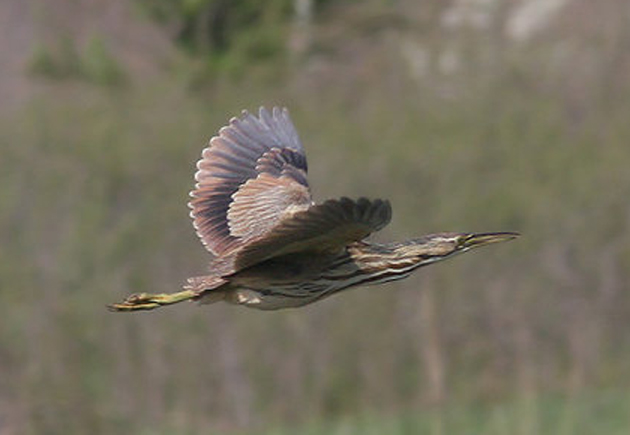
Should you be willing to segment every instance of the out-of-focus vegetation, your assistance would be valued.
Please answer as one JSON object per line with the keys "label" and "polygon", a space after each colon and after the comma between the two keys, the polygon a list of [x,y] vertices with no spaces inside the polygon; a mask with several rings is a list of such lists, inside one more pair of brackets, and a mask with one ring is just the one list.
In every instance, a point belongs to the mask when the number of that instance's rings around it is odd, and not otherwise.
{"label": "out-of-focus vegetation", "polygon": [[93,37],[89,41],[83,53],[79,53],[73,41],[67,37],[62,37],[54,44],[35,46],[29,66],[30,72],[35,75],[55,79],[68,79],[83,80],[98,85],[120,85],[124,80],[124,73],[118,62],[113,58],[103,43],[102,39]]}
{"label": "out-of-focus vegetation", "polygon": [[[252,38],[253,34],[257,36],[268,35],[274,32],[279,36],[287,26],[293,13],[291,0],[272,0],[264,4],[251,0],[237,0],[233,1],[217,0],[165,1],[141,0],[140,5],[147,13],[167,30],[175,41],[190,51],[206,55],[212,53],[222,53],[235,50],[241,41],[249,45],[264,42],[264,38]],[[283,50],[285,46],[278,37],[269,49],[263,51],[271,55]],[[256,50],[249,54],[257,54]]]}
{"label": "out-of-focus vegetation", "polygon": [[[470,9],[466,2],[306,2],[307,13],[298,13],[303,2],[235,2],[231,13],[257,11],[228,35],[249,45],[260,42],[243,27],[272,32],[282,25],[279,51],[266,60],[241,51],[237,78],[230,69],[205,68],[211,53],[180,49],[177,35],[150,21],[146,2],[129,11],[117,1],[104,11],[90,2],[47,2],[79,11],[76,20],[47,15],[44,3],[26,18],[43,34],[58,33],[57,38],[35,38],[19,72],[28,78],[27,98],[0,113],[0,434],[28,433],[402,433],[406,434],[511,433],[627,433],[630,359],[630,146],[630,34],[623,18],[628,11],[623,1],[568,0],[526,33],[522,16],[525,3],[511,2]],[[309,154],[310,180],[317,199],[343,195],[391,198],[395,219],[377,238],[398,239],[444,230],[523,232],[522,239],[425,269],[406,281],[377,288],[359,289],[299,310],[264,313],[226,305],[182,306],[134,315],[108,313],[103,306],[135,291],[168,292],[177,290],[186,277],[203,272],[207,258],[190,225],[185,204],[197,157],[210,136],[243,108],[254,110],[260,105],[288,105]],[[183,2],[193,9],[230,2]],[[65,51],[48,44],[68,38]],[[92,26],[101,28],[102,39],[93,39]],[[238,52],[238,42],[223,49]]]}
{"label": "out-of-focus vegetation", "polygon": [[[486,435],[525,434],[555,435],[564,434],[587,435],[598,433],[621,435],[627,433],[630,418],[628,414],[629,402],[627,392],[603,391],[575,397],[568,401],[554,396],[540,397],[535,400],[522,399],[514,400],[504,400],[499,403],[452,403],[447,407],[434,408],[426,407],[416,412],[393,416],[389,415],[362,415],[343,418],[328,424],[320,422],[300,427],[296,432],[305,435],[378,435],[387,434],[398,435],[461,434],[482,434]],[[296,433],[295,427],[284,430],[274,430],[265,433],[269,435],[287,435]]]}

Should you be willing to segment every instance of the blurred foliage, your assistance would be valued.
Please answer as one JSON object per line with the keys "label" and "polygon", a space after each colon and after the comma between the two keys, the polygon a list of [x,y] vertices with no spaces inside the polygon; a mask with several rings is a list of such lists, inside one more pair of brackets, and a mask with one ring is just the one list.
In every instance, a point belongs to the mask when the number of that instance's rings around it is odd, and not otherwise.
{"label": "blurred foliage", "polygon": [[109,52],[105,44],[101,38],[96,37],[92,37],[88,42],[82,57],[82,70],[84,75],[89,81],[98,85],[118,85],[124,82],[125,76],[122,68],[119,64]]}
{"label": "blurred foliage", "polygon": [[[229,77],[238,78],[251,73],[250,69],[265,63],[269,66],[285,60],[292,29],[295,25],[297,0],[274,0],[263,2],[252,0],[141,0],[139,4],[146,13],[169,33],[174,42],[186,52],[204,60],[210,72],[223,72]],[[323,10],[330,0],[306,0],[316,12]],[[209,71],[203,70],[202,74],[207,76]],[[274,73],[278,73],[278,68],[274,68]]]}
{"label": "blurred foliage", "polygon": [[[616,43],[582,61],[575,24],[554,30],[564,43],[520,45],[466,29],[459,36],[427,26],[419,37],[411,27],[379,26],[354,34],[346,25],[358,6],[345,4],[314,25],[314,46],[327,46],[289,67],[255,46],[261,33],[285,32],[268,24],[289,14],[289,3],[276,1],[265,7],[245,1],[235,17],[226,28],[226,55],[241,62],[242,77],[211,76],[204,86],[190,87],[199,61],[186,59],[156,78],[131,80],[123,93],[90,84],[107,83],[118,68],[98,38],[79,50],[75,41],[60,42],[60,51],[36,50],[32,60],[43,75],[93,78],[84,83],[47,83],[23,107],[0,118],[0,377],[0,433],[371,433],[627,433],[630,283],[630,147],[628,64],[624,30],[604,32]],[[187,219],[186,195],[193,185],[194,163],[211,135],[242,109],[255,110],[260,104],[288,106],[309,155],[310,178],[316,200],[343,195],[390,198],[394,208],[393,222],[376,239],[400,239],[437,231],[520,230],[521,240],[424,269],[408,280],[380,287],[356,290],[303,309],[266,313],[223,305],[199,308],[187,305],[136,315],[109,314],[103,306],[132,292],[175,292],[186,277],[202,273],[208,260]],[[405,2],[381,2],[395,14],[424,23],[436,23],[444,1],[418,11]],[[163,3],[164,7],[201,11],[220,2]],[[461,55],[459,70],[441,70],[441,57]],[[426,61],[426,69],[409,66],[408,47]],[[273,74],[258,76],[257,64],[272,65]]]}
{"label": "blurred foliage", "polygon": [[[175,41],[190,52],[195,53],[218,55],[233,51],[247,50],[261,60],[275,54],[282,49],[283,31],[287,26],[291,16],[292,0],[274,0],[263,3],[252,0],[238,0],[234,1],[218,0],[188,0],[184,1],[172,0],[142,0],[141,4],[151,17],[172,31]],[[243,40],[249,40],[243,48]]]}
{"label": "blurred foliage", "polygon": [[81,76],[80,56],[74,44],[74,41],[67,37],[62,37],[58,42],[55,54],[47,47],[42,44],[36,46],[33,51],[32,58],[30,62],[29,69],[31,73],[54,78],[64,78]]}
{"label": "blurred foliage", "polygon": [[120,65],[108,50],[102,38],[93,36],[88,42],[84,50],[80,52],[77,48],[74,40],[68,37],[62,37],[53,46],[43,43],[37,45],[34,49],[28,67],[29,72],[39,76],[56,79],[77,79],[104,86],[121,85],[125,80],[125,73]]}
{"label": "blurred foliage", "polygon": [[508,399],[500,403],[460,404],[455,403],[445,409],[434,409],[428,408],[419,412],[393,416],[371,415],[347,417],[328,424],[319,422],[297,428],[281,429],[265,432],[265,435],[281,435],[298,433],[302,435],[376,435],[389,434],[393,435],[474,434],[494,435],[517,434],[529,434],[550,435],[567,434],[582,435],[599,434],[620,435],[626,433],[630,422],[627,410],[630,405],[630,397],[626,391],[599,391],[570,398],[557,396],[547,396],[525,399]]}

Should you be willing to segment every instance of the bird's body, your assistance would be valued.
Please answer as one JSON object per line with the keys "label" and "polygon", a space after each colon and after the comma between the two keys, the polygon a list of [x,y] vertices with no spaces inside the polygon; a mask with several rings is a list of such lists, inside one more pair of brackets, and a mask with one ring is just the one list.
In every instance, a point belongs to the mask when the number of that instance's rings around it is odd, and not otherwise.
{"label": "bird's body", "polygon": [[[380,245],[363,242],[355,242],[339,252],[327,254],[317,253],[305,253],[274,258],[236,273],[221,287],[216,290],[223,293],[226,301],[265,310],[302,306],[322,299],[350,287],[372,284],[377,284],[405,278],[416,268],[422,265],[411,260],[399,261],[396,267],[383,268],[383,255],[394,258],[394,245]],[[212,292],[206,294],[210,301],[216,300],[217,294]]]}
{"label": "bird's body", "polygon": [[241,118],[234,118],[210,142],[197,165],[196,184],[190,205],[194,225],[201,240],[212,255],[208,275],[190,278],[183,291],[170,294],[135,294],[118,304],[109,305],[114,311],[131,311],[154,308],[187,300],[209,303],[222,301],[265,310],[298,307],[317,301],[350,287],[382,283],[405,278],[418,268],[482,245],[512,239],[516,233],[438,233],[400,243],[376,244],[363,240],[371,233],[384,227],[391,219],[391,208],[388,201],[344,198],[317,204],[312,201],[306,175],[307,168],[305,153],[286,110],[275,108],[270,112],[261,107],[258,118],[244,111]]}

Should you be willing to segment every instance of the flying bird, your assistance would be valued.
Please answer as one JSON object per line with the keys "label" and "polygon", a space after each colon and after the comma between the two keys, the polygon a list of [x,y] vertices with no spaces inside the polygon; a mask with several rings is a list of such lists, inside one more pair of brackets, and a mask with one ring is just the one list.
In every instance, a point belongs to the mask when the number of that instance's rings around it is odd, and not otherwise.
{"label": "flying bird", "polygon": [[263,310],[274,310],[307,305],[352,287],[384,283],[405,278],[418,268],[440,261],[481,246],[513,239],[519,234],[512,232],[474,233],[448,232],[428,235],[402,242],[382,244],[367,241],[366,237],[387,225],[391,218],[391,207],[387,200],[361,198],[356,200],[343,197],[316,204],[312,199],[307,178],[307,163],[304,149],[286,109],[275,107],[271,111],[260,107],[258,117],[243,110],[241,117],[234,118],[213,137],[197,163],[196,182],[189,205],[195,231],[211,255],[207,275],[189,278],[182,291],[168,294],[135,293],[119,303],[107,306],[114,311],[148,310],[188,300],[197,301],[203,304],[222,301]]}

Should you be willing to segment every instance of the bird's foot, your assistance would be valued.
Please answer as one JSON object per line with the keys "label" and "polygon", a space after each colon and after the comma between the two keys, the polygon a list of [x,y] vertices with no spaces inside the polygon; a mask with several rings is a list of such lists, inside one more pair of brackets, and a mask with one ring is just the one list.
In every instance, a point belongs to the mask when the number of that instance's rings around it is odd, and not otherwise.
{"label": "bird's foot", "polygon": [[121,312],[148,310],[152,310],[159,307],[176,303],[195,298],[197,294],[190,290],[185,290],[180,292],[168,294],[159,294],[139,293],[130,295],[122,302],[108,305],[107,307],[110,311]]}

